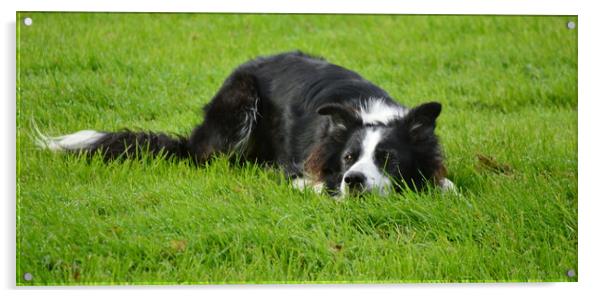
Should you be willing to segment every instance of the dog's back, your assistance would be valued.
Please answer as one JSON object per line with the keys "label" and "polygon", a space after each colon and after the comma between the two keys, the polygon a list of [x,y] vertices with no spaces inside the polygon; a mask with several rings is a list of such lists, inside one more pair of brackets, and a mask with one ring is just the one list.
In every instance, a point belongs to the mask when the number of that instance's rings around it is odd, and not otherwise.
{"label": "dog's back", "polygon": [[364,103],[371,99],[377,98],[392,106],[398,106],[385,91],[363,78],[355,72],[330,63],[321,58],[310,56],[300,52],[292,52],[266,57],[262,57],[244,64],[237,68],[231,76],[235,78],[241,74],[247,74],[255,80],[260,100],[257,109],[257,129],[250,140],[253,145],[247,154],[261,161],[268,161],[283,164],[286,169],[300,169],[314,146],[328,131],[329,119],[318,113],[318,109],[326,105],[342,105],[359,110]]}

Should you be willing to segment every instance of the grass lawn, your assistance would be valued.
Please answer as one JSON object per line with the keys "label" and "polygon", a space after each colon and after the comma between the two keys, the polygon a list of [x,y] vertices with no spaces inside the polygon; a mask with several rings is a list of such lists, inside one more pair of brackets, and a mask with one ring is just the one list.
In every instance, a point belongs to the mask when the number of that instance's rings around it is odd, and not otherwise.
{"label": "grass lawn", "polygon": [[[577,281],[577,35],[565,25],[577,17],[288,15],[20,13],[18,17],[17,164],[17,285],[227,283],[370,282],[465,281]],[[202,119],[201,107],[207,103],[233,68],[251,58],[299,48],[356,71],[387,90],[394,98],[409,106],[434,99],[444,104],[437,130],[446,153],[450,179],[460,187],[461,197],[434,190],[337,202],[326,196],[293,190],[276,169],[263,169],[253,165],[232,166],[222,157],[206,168],[195,168],[184,162],[156,159],[108,163],[38,150],[31,139],[33,118],[44,133],[59,135],[83,129],[117,130],[125,127],[186,134]],[[34,24],[25,27],[20,20],[30,16]],[[33,279],[26,282],[23,274],[30,273]],[[567,270],[575,270],[576,276],[567,276]]]}

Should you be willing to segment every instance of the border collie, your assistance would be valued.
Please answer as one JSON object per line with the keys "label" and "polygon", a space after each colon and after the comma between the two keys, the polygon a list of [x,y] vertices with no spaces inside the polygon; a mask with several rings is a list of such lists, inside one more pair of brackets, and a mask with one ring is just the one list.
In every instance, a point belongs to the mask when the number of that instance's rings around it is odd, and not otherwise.
{"label": "border collie", "polygon": [[171,136],[163,133],[122,131],[116,132],[104,132],[85,130],[59,137],[48,137],[38,132],[37,145],[55,151],[80,152],[91,154],[99,153],[107,160],[139,156],[142,150],[154,155],[163,154],[169,157],[192,159],[198,165],[205,164],[218,154],[234,156],[239,160],[279,166],[296,188],[307,188],[337,196],[375,192],[382,194],[405,189],[421,190],[429,180],[444,189],[454,189],[453,183],[446,178],[441,149],[434,132],[436,119],[441,111],[441,103],[431,102],[410,108],[400,105],[385,91],[354,72],[326,61],[297,51],[259,58],[242,64],[227,78],[217,93],[204,108],[204,121],[193,129],[189,137]]}

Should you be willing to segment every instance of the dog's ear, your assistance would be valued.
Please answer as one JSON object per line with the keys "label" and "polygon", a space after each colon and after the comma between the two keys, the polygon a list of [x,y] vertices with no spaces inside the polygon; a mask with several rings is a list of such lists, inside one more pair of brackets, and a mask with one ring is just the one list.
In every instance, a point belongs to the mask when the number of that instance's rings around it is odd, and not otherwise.
{"label": "dog's ear", "polygon": [[436,119],[440,115],[442,107],[440,103],[436,102],[428,102],[413,108],[408,113],[404,118],[404,122],[412,139],[418,141],[430,137],[434,132]]}
{"label": "dog's ear", "polygon": [[328,116],[330,116],[330,118],[335,125],[341,125],[347,127],[357,124],[362,124],[356,112],[352,108],[339,104],[326,104],[321,106],[317,110],[318,114]]}

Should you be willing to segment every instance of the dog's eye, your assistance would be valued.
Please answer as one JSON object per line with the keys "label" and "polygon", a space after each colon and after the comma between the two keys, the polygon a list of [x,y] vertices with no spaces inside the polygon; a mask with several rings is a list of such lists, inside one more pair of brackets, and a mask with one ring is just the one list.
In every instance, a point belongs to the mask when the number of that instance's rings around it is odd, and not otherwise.
{"label": "dog's eye", "polygon": [[351,153],[347,153],[344,157],[345,162],[347,162],[348,163],[353,161],[353,157]]}

